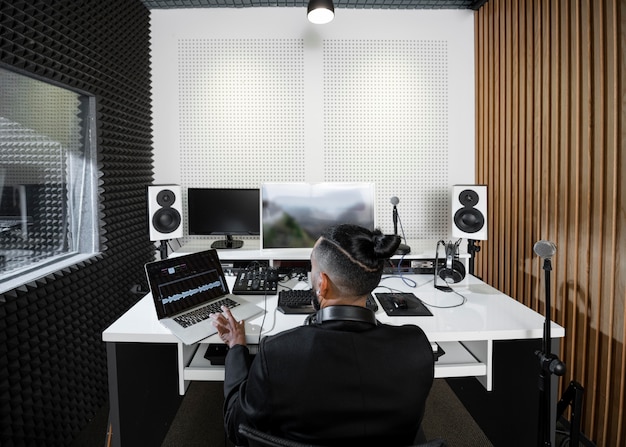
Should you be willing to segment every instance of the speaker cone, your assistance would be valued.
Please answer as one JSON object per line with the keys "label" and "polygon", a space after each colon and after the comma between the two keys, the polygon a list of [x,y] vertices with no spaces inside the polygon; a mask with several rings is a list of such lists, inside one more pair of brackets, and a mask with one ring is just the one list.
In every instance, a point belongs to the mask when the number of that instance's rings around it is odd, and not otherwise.
{"label": "speaker cone", "polygon": [[176,200],[176,196],[173,191],[166,189],[162,189],[164,190],[159,191],[156,197],[157,204],[163,207],[168,207],[172,205],[175,201]]}
{"label": "speaker cone", "polygon": [[463,206],[468,207],[472,207],[476,205],[479,201],[479,197],[478,193],[474,190],[470,189],[464,189],[459,195],[459,201]]}
{"label": "speaker cone", "polygon": [[153,227],[158,231],[165,234],[170,233],[176,230],[179,226],[181,222],[181,217],[179,212],[174,208],[161,208],[154,213],[152,220]]}
{"label": "speaker cone", "polygon": [[474,233],[479,231],[483,228],[484,224],[484,216],[478,209],[474,208],[461,208],[455,213],[454,217],[454,221],[458,228],[462,231],[469,233]]}

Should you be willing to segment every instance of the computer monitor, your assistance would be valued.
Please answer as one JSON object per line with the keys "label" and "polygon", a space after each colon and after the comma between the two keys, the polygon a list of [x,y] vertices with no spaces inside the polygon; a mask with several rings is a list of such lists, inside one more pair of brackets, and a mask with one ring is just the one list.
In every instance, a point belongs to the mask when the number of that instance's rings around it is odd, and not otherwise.
{"label": "computer monitor", "polygon": [[0,232],[4,233],[10,231],[20,231],[22,239],[26,239],[28,235],[28,226],[31,222],[30,209],[27,199],[26,185],[21,185],[7,186],[5,185],[0,188]]}
{"label": "computer monitor", "polygon": [[375,228],[375,194],[374,185],[370,183],[264,183],[261,187],[262,213],[262,244],[263,249],[274,248],[311,248],[323,231],[328,227],[339,224],[356,224],[372,230]]}
{"label": "computer monitor", "polygon": [[233,240],[233,235],[260,235],[260,194],[259,189],[229,188],[188,188],[187,193],[188,211],[188,227],[189,235],[225,235],[227,239],[216,241],[212,244],[212,248],[224,249],[239,248],[243,245],[243,240]]}

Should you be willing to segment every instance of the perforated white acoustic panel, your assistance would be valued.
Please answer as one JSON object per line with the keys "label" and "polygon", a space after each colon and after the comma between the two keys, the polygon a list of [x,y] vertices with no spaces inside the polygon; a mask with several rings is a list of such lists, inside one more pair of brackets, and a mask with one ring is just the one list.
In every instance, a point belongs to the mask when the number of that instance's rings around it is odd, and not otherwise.
{"label": "perforated white acoustic panel", "polygon": [[448,67],[446,42],[436,41],[324,40],[324,164],[326,181],[374,181],[377,189],[377,222],[381,228],[393,228],[391,197],[399,197],[398,212],[407,239],[428,239],[441,237],[449,232],[447,219],[449,207],[448,152]]}
{"label": "perforated white acoustic panel", "polygon": [[301,181],[304,175],[304,47],[302,39],[192,39],[179,41],[179,86],[181,176],[183,185],[201,187],[222,186],[257,187],[263,181]]}
{"label": "perforated white acoustic panel", "polygon": [[[178,81],[181,184],[187,187],[257,187],[266,182],[324,181],[329,182],[373,182],[376,187],[376,224],[387,233],[393,231],[391,196],[399,197],[400,230],[409,239],[431,239],[444,237],[449,233],[450,183],[448,176],[448,58],[446,41],[431,40],[361,40],[323,39],[321,50],[308,48],[302,39],[182,39],[178,41]],[[307,68],[305,61],[310,51],[321,52],[321,67]],[[311,144],[312,139],[319,139],[321,144]]]}

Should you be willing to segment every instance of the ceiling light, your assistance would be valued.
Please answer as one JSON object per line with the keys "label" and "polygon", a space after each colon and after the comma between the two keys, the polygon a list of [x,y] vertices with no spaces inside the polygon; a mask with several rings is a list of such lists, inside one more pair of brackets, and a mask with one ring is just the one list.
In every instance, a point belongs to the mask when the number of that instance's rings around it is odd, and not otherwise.
{"label": "ceiling light", "polygon": [[308,4],[307,13],[309,21],[315,24],[324,24],[328,23],[333,20],[334,16],[334,6],[332,0],[310,0]]}

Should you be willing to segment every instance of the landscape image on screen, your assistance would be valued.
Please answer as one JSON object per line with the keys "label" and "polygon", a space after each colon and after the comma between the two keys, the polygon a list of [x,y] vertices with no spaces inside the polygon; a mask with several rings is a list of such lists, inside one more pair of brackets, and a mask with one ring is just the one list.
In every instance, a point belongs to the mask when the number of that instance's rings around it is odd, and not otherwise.
{"label": "landscape image on screen", "polygon": [[331,225],[346,223],[357,224],[372,230],[375,226],[375,213],[374,204],[375,198],[374,185],[369,183],[264,183],[261,188],[262,212],[262,248],[311,248],[323,231]]}

